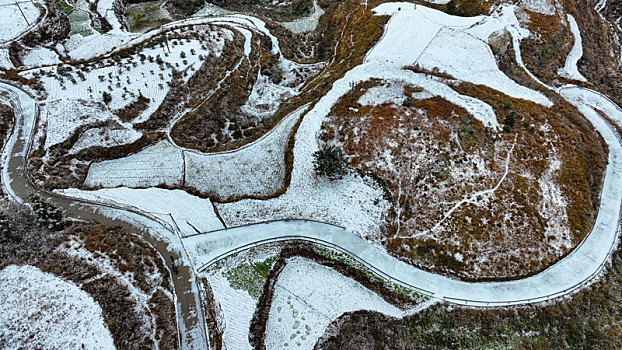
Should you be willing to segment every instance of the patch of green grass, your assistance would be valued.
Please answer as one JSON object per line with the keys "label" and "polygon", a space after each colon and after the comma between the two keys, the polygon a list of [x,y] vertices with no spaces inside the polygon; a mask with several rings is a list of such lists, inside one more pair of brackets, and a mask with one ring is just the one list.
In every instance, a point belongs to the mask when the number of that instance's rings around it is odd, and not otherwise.
{"label": "patch of green grass", "polygon": [[56,1],[54,4],[55,7],[63,12],[67,15],[69,15],[73,10],[73,6],[72,6],[68,4],[64,1]]}
{"label": "patch of green grass", "polygon": [[262,261],[253,263],[245,263],[237,266],[226,271],[224,275],[234,289],[243,290],[247,291],[249,295],[256,299],[260,297],[263,290],[264,284],[272,267],[277,260],[279,256],[272,256]]}
{"label": "patch of green grass", "polygon": [[164,17],[160,7],[164,1],[152,1],[143,3],[129,5],[125,16],[131,31],[140,31],[147,28],[153,28],[166,23],[170,22],[170,19]]}
{"label": "patch of green grass", "polygon": [[293,9],[292,12],[293,16],[297,18],[303,17],[308,15],[312,12],[310,6],[303,1],[302,1],[295,4]]}

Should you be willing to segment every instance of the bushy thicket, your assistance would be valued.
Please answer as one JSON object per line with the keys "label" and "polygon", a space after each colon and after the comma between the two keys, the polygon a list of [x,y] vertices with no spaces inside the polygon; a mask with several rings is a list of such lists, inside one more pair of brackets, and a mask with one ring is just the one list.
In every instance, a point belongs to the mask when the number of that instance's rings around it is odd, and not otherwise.
{"label": "bushy thicket", "polygon": [[324,146],[313,154],[313,162],[316,175],[326,177],[330,179],[336,179],[346,174],[346,159],[343,153],[340,149],[330,146]]}

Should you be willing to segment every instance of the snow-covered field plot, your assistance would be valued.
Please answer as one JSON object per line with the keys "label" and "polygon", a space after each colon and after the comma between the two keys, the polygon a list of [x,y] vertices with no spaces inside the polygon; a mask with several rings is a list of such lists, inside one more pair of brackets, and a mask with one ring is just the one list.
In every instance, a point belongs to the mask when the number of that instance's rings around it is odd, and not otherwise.
{"label": "snow-covered field plot", "polygon": [[334,270],[303,258],[296,257],[289,260],[286,266],[280,274],[275,289],[266,330],[265,344],[267,349],[312,349],[318,338],[322,335],[329,324],[344,313],[359,310],[371,310],[395,317],[402,317],[402,311],[396,307],[388,303],[379,296],[352,279],[344,276]]}
{"label": "snow-covered field plot", "polygon": [[259,71],[257,78],[250,95],[245,105],[241,107],[241,111],[260,118],[265,118],[275,113],[281,102],[293,97],[298,94],[297,90],[293,88],[275,84],[267,77],[263,76]]}
{"label": "snow-covered field plot", "polygon": [[313,172],[311,156],[306,159],[311,166],[303,176],[308,176],[308,180],[298,180],[295,167],[291,184],[286,193],[276,198],[267,200],[244,200],[232,203],[215,203],[226,225],[240,225],[264,221],[295,218],[318,220],[345,226],[351,230],[365,237],[375,237],[380,233],[389,205],[383,197],[383,191],[376,185],[372,179],[362,178],[355,174],[346,175],[342,180],[336,181],[320,178],[316,178]]}
{"label": "snow-covered field plot", "polygon": [[493,17],[477,17],[465,18],[453,16],[421,6],[403,3],[386,3],[374,9],[377,14],[388,14],[392,16],[382,41],[366,56],[366,63],[376,60],[390,62],[398,66],[419,65],[423,68],[447,73],[461,80],[477,84],[482,84],[503,92],[511,96],[531,100],[548,106],[552,104],[546,97],[539,93],[517,84],[500,71],[490,48],[485,42],[490,34],[518,24],[512,13],[502,9]]}
{"label": "snow-covered field plot", "polygon": [[[270,245],[262,247],[258,247],[220,261],[208,270],[199,275],[206,278],[211,287],[215,303],[219,306],[224,324],[218,325],[224,330],[223,337],[223,344],[225,349],[238,350],[251,349],[248,339],[251,320],[255,311],[258,298],[262,291],[267,275],[275,260],[278,253],[278,247]],[[263,275],[252,274],[258,268],[256,264],[261,265]],[[249,283],[251,288],[252,293],[248,291]]]}
{"label": "snow-covered field plot", "polygon": [[231,152],[212,154],[204,154],[191,151],[185,151],[186,167],[186,185],[195,188],[203,193],[212,193],[223,199],[235,196],[248,195],[270,195],[283,186],[285,173],[284,154],[291,130],[303,111],[304,107],[287,117],[268,134],[257,141],[241,149]]}
{"label": "snow-covered field plot", "polygon": [[201,65],[204,57],[211,53],[218,56],[226,39],[219,36],[219,31],[209,31],[202,27],[197,27],[192,31],[183,31],[179,30],[168,33],[168,46],[161,40],[155,40],[145,47],[137,48],[137,53],[124,57],[120,55],[94,63],[74,67],[65,65],[28,71],[25,76],[39,78],[43,84],[48,100],[65,99],[103,100],[103,92],[111,94],[110,109],[116,110],[124,107],[136,100],[140,94],[150,100],[148,107],[136,118],[135,123],[144,120],[156,110],[170,90],[169,84],[174,80],[173,71],[180,71],[180,82],[186,82]]}
{"label": "snow-covered field plot", "polygon": [[110,147],[134,142],[140,138],[142,134],[134,129],[125,128],[119,127],[121,128],[95,128],[87,130],[72,147],[69,151],[70,154],[74,154],[82,150],[96,145],[104,147]]}
{"label": "snow-covered field plot", "polygon": [[91,101],[80,99],[59,99],[42,104],[40,111],[40,115],[37,121],[38,127],[36,139],[43,137],[45,138],[45,142],[43,146],[46,149],[67,139],[75,132],[78,127],[102,121],[115,120],[119,119],[110,113],[102,102]]}
{"label": "snow-covered field plot", "polygon": [[8,49],[0,48],[0,69],[10,69],[14,68],[12,63],[9,57]]}
{"label": "snow-covered field plot", "polygon": [[165,184],[171,186],[181,185],[183,177],[184,165],[184,161],[182,151],[171,144],[166,140],[162,140],[156,144],[148,147],[137,153],[124,158],[115,159],[91,164],[88,174],[85,180],[85,185],[89,186],[118,187],[116,186],[139,187],[150,187]]}
{"label": "snow-covered field plot", "polygon": [[219,304],[223,313],[225,326],[223,336],[224,348],[237,350],[252,349],[248,339],[250,325],[256,306],[257,301],[250,296],[246,291],[232,288],[226,278],[220,272],[216,272],[205,276],[211,286],[215,301]]}
{"label": "snow-covered field plot", "polygon": [[40,10],[33,1],[0,0],[0,17],[2,20],[2,24],[0,27],[0,43],[9,41],[24,31],[35,23],[41,12]]}
{"label": "snow-covered field plot", "polygon": [[428,45],[419,58],[416,63],[425,68],[432,69],[436,67],[460,80],[485,85],[514,97],[530,100],[549,106],[553,104],[541,94],[516,83],[499,70],[492,52],[488,44],[460,30],[449,28],[442,28]]}
{"label": "snow-covered field plot", "polygon": [[10,265],[0,271],[0,337],[0,348],[9,349],[115,349],[112,337],[104,322],[101,308],[92,297],[77,286],[56,276],[43,272],[36,267]]}
{"label": "snow-covered field plot", "polygon": [[61,62],[58,56],[54,51],[44,47],[38,46],[27,52],[27,54],[21,57],[23,65],[26,66],[34,66],[44,64],[60,64]]}
{"label": "snow-covered field plot", "polygon": [[104,189],[93,191],[86,191],[74,189],[55,190],[59,193],[67,196],[89,200],[94,202],[117,206],[123,206],[147,215],[168,226],[172,232],[178,233],[182,237],[208,231],[222,229],[223,225],[215,214],[214,209],[209,199],[204,199],[190,195],[183,191],[154,188],[144,189],[132,189],[120,187],[122,188]]}

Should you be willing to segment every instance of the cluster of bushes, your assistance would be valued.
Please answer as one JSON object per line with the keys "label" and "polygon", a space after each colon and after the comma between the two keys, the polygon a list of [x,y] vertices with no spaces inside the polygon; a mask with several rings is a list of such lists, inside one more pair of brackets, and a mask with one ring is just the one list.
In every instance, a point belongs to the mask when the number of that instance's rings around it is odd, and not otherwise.
{"label": "cluster of bushes", "polygon": [[489,9],[488,1],[484,0],[451,0],[446,4],[445,11],[449,14],[459,16],[470,17],[488,13]]}

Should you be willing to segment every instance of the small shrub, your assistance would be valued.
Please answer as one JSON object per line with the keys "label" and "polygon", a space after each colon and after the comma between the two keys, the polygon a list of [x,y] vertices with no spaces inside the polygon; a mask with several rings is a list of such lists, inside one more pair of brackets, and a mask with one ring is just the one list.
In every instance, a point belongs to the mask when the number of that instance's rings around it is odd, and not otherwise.
{"label": "small shrub", "polygon": [[405,98],[402,104],[402,105],[406,107],[410,107],[412,105],[412,101],[413,102],[411,97],[406,97],[408,98]]}
{"label": "small shrub", "polygon": [[512,111],[506,115],[504,122],[505,125],[511,127],[509,128],[513,128],[515,125],[515,113],[512,109]]}
{"label": "small shrub", "polygon": [[313,162],[316,175],[326,177],[330,179],[335,179],[340,177],[346,173],[346,159],[341,150],[331,146],[323,146],[321,149],[313,153]]}
{"label": "small shrub", "polygon": [[54,231],[62,230],[66,225],[63,210],[47,200],[37,195],[30,195],[29,200],[32,209],[35,214],[40,225]]}
{"label": "small shrub", "polygon": [[105,103],[107,104],[111,102],[112,101],[112,97],[111,94],[106,91],[103,91],[102,94],[102,98],[104,102]]}

